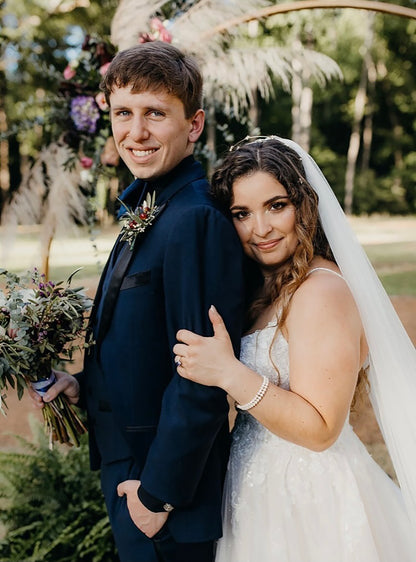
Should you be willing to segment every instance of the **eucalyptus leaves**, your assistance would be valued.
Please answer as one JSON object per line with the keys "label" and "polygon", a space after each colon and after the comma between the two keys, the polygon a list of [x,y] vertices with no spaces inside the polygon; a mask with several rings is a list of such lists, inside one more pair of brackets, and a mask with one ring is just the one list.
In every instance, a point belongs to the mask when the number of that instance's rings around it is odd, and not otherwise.
{"label": "eucalyptus leaves", "polygon": [[[91,308],[92,302],[80,289],[69,288],[73,273],[64,286],[63,282],[55,283],[47,280],[35,269],[26,276],[20,276],[0,269],[0,280],[4,279],[0,291],[0,411],[5,415],[5,393],[9,387],[15,389],[20,400],[29,384],[33,387],[42,386],[42,381],[52,384],[51,373],[54,366],[65,360],[71,360],[75,350],[90,346],[91,342],[80,343],[85,336],[87,324],[86,312]],[[54,400],[46,404],[42,410],[51,445],[55,441],[79,446],[79,435],[86,431],[81,421],[62,394]]]}

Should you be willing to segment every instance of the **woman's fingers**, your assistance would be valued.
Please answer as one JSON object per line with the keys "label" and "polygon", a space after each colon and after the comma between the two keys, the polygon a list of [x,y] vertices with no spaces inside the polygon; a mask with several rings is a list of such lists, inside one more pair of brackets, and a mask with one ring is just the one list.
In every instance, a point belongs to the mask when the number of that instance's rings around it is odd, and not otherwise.
{"label": "woman's fingers", "polygon": [[[212,304],[208,311],[208,314],[213,327],[214,333],[214,337],[217,337],[223,339],[224,337],[228,338],[229,336],[223,320],[221,316],[216,309]],[[192,345],[198,343],[205,338],[189,330],[182,329],[177,332],[176,337],[178,341],[183,343],[187,345]]]}
{"label": "woman's fingers", "polygon": [[220,339],[229,338],[229,335],[223,320],[221,316],[212,304],[208,312],[210,320],[213,326],[214,333],[214,337],[216,337]]}
{"label": "woman's fingers", "polygon": [[203,337],[191,331],[183,329],[182,329],[177,332],[176,336],[177,340],[185,344],[189,345],[197,343]]}
{"label": "woman's fingers", "polygon": [[184,356],[185,356],[186,353],[188,349],[188,346],[184,344],[175,344],[175,345],[173,348],[173,352],[175,356],[180,358]]}

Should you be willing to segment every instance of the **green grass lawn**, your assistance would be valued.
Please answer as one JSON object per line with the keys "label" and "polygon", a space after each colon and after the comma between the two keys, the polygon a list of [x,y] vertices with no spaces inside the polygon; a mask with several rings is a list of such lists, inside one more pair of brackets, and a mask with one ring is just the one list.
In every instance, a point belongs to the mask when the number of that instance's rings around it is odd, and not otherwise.
{"label": "green grass lawn", "polygon": [[[385,288],[390,295],[401,295],[416,296],[416,217],[390,217],[386,216],[376,217],[350,217],[350,223],[358,238],[363,245]],[[52,244],[50,259],[50,278],[54,280],[65,280],[77,267],[82,267],[76,278],[82,280],[83,284],[90,279],[94,285],[101,272],[118,232],[118,225],[99,230],[93,240],[85,230],[79,229],[71,236],[55,239]],[[0,226],[1,255],[0,267],[21,272],[34,266],[40,266],[40,227],[20,227],[14,241],[8,240]]]}
{"label": "green grass lawn", "polygon": [[369,258],[377,272],[384,287],[389,295],[401,295],[416,296],[416,242],[391,243],[366,245],[364,247]]}

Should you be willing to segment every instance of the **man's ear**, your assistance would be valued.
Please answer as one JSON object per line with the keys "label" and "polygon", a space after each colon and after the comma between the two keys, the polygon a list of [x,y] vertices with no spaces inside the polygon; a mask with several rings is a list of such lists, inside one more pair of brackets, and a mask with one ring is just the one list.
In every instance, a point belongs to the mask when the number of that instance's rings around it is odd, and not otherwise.
{"label": "man's ear", "polygon": [[203,109],[198,109],[197,111],[191,119],[190,123],[191,125],[188,140],[192,143],[196,143],[202,133],[204,127],[205,117],[205,113]]}

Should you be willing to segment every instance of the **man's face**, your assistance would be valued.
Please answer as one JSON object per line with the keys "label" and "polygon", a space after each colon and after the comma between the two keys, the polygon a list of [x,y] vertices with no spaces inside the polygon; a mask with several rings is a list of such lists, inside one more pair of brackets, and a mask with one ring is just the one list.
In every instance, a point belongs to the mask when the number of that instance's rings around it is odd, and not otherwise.
{"label": "man's face", "polygon": [[201,108],[189,119],[185,118],[184,106],[181,100],[165,91],[132,93],[130,87],[114,88],[110,96],[110,107],[113,136],[120,155],[131,172],[136,177],[147,180],[157,178],[164,175],[170,171],[184,158],[193,152],[194,144],[202,132],[204,121],[204,113]]}

